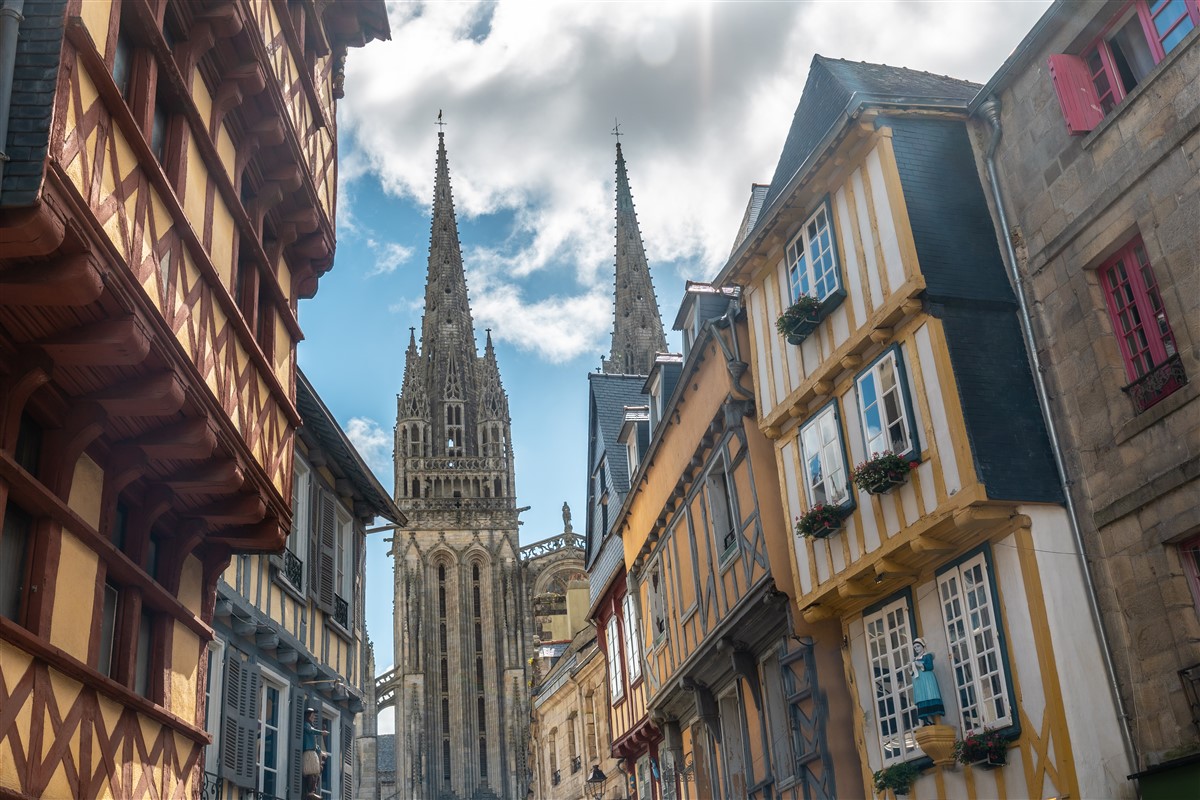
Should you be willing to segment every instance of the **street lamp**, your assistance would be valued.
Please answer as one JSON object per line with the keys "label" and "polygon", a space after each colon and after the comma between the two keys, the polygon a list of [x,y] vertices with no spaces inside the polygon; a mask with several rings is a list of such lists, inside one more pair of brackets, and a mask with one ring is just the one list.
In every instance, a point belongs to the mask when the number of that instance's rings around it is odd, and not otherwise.
{"label": "street lamp", "polygon": [[604,792],[604,785],[607,779],[605,774],[603,773],[598,765],[594,765],[591,775],[587,778],[585,782],[592,796],[596,800],[601,800]]}

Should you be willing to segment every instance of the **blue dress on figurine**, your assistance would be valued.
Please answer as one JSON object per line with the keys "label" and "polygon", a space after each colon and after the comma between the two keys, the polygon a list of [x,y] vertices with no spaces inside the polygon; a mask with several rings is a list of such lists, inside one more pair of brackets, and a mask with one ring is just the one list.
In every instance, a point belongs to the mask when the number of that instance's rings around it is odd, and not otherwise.
{"label": "blue dress on figurine", "polygon": [[935,724],[937,717],[944,715],[945,711],[937,680],[933,670],[934,655],[928,652],[923,638],[916,638],[913,643],[914,660],[912,665],[913,669],[912,690],[918,718],[925,724]]}

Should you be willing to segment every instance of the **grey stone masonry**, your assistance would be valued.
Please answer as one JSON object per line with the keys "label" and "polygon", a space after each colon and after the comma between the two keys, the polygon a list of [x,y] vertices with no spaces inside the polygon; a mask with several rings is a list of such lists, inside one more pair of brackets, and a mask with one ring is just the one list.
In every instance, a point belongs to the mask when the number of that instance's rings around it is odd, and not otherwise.
{"label": "grey stone masonry", "polygon": [[608,373],[644,375],[650,372],[656,353],[667,351],[666,340],[633,201],[621,146],[619,141],[616,148],[616,248],[615,271],[615,314],[610,357],[603,362],[603,372]]}
{"label": "grey stone masonry", "polygon": [[[1065,458],[1070,488],[1076,504],[1140,769],[1200,746],[1196,713],[1186,701],[1179,671],[1200,663],[1200,597],[1194,596],[1186,574],[1195,568],[1195,538],[1200,532],[1200,90],[1200,28],[1190,31],[1088,134],[1070,136],[1047,63],[1055,54],[1082,55],[1098,41],[1120,3],[1056,5],[985,91],[1000,99],[1002,132],[995,160],[1012,230],[998,232],[1015,244]],[[1139,237],[1156,282],[1162,306],[1143,319],[1149,336],[1160,336],[1167,325],[1175,343],[1155,367],[1181,369],[1185,378],[1167,386],[1154,404],[1140,410],[1130,398],[1131,384],[1100,272],[1113,256]],[[977,118],[973,134],[981,172],[990,134],[986,122]]]}

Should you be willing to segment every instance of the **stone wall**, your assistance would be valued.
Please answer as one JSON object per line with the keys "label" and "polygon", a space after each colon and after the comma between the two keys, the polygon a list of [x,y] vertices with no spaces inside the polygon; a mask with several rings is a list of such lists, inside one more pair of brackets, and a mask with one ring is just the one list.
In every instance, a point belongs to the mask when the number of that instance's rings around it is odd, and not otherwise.
{"label": "stone wall", "polygon": [[[1003,135],[996,162],[1047,381],[1071,482],[1141,768],[1188,747],[1198,736],[1177,672],[1200,662],[1200,617],[1184,572],[1179,544],[1200,529],[1200,230],[1200,31],[1192,31],[1095,130],[1084,136],[1069,136],[1046,63],[1049,54],[1081,52],[1100,31],[1114,5],[1085,5],[1049,26],[1000,89]],[[1129,384],[1097,269],[1136,234],[1143,238],[1189,383],[1140,414],[1121,388]],[[979,119],[973,132],[981,172],[989,134]]]}

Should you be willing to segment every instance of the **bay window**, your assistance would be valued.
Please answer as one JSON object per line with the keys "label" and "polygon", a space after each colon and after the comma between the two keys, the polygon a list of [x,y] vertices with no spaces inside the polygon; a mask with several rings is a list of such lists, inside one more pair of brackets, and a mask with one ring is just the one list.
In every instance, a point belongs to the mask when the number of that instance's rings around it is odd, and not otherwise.
{"label": "bay window", "polygon": [[830,206],[827,199],[807,220],[786,248],[786,260],[790,303],[796,302],[801,295],[808,295],[820,301],[825,301],[841,290],[841,285]]}
{"label": "bay window", "polygon": [[805,492],[810,508],[819,505],[842,505],[851,499],[841,435],[840,421],[835,400],[811,418],[801,427],[799,436],[803,463]]}
{"label": "bay window", "polygon": [[919,754],[913,733],[918,724],[916,707],[911,695],[912,623],[909,596],[905,594],[887,602],[863,615],[868,656],[874,688],[875,717],[883,766],[909,759]]}
{"label": "bay window", "polygon": [[621,655],[621,649],[618,631],[618,624],[617,615],[615,614],[608,619],[606,630],[606,650],[611,703],[615,704],[624,698],[624,679]]}
{"label": "bay window", "polygon": [[894,346],[857,377],[856,386],[865,447],[865,454],[868,459],[878,454],[891,452],[903,458],[915,458],[920,454],[913,423],[913,413],[900,351]]}

